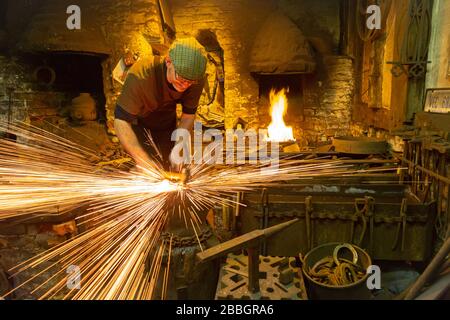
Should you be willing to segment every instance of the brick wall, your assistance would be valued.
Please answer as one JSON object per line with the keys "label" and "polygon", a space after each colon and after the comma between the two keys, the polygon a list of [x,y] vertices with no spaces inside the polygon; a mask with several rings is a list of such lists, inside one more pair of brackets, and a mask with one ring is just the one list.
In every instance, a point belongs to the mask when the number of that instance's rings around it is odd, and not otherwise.
{"label": "brick wall", "polygon": [[[109,52],[102,64],[104,92],[106,99],[106,105],[108,124],[111,134],[113,130],[112,124],[115,102],[122,86],[111,78],[111,73],[116,65],[126,52],[136,53],[142,56],[152,54],[150,43],[162,43],[163,41],[160,19],[156,0],[80,0],[75,2],[81,8],[81,30],[72,31],[65,28],[65,22],[68,16],[66,12],[67,5],[74,4],[71,0],[40,0],[41,5],[33,8],[33,15],[26,20],[8,21],[7,30],[15,42],[9,44],[10,49],[17,48],[27,51],[31,48],[42,52],[63,50],[101,54],[96,49],[106,47]],[[27,68],[27,63],[20,59],[14,62],[17,68],[5,68],[11,63],[0,56],[0,76],[7,78],[14,78],[13,85],[19,91],[26,87],[30,88],[29,84],[22,84],[23,81],[33,83],[33,78],[24,80],[22,76],[31,76],[33,69]],[[21,10],[30,11],[29,3],[21,0],[16,3],[7,4],[11,15],[17,15]],[[3,111],[5,102],[4,87],[0,81],[0,105]],[[94,38],[102,42],[101,47],[92,42]],[[90,37],[91,30],[95,30],[96,37]]]}
{"label": "brick wall", "polygon": [[[24,299],[33,300],[37,299],[58,283],[58,281],[63,281],[67,273],[62,269],[60,264],[55,260],[46,261],[33,268],[29,268],[19,273],[15,274],[17,270],[10,270],[20,264],[52,247],[61,243],[73,235],[69,233],[64,234],[51,224],[39,223],[19,224],[13,225],[0,222],[0,296],[5,294],[14,287],[18,289],[6,298],[22,300]],[[62,290],[50,299],[63,299],[64,295],[68,293],[68,289],[64,286]],[[7,282],[2,280],[5,275],[9,278]],[[41,288],[34,292],[32,291],[42,284]],[[59,274],[54,276],[59,270]]]}
{"label": "brick wall", "polygon": [[327,77],[325,80],[323,93],[320,98],[320,104],[316,110],[316,117],[313,118],[321,129],[320,132],[323,132],[320,140],[328,139],[334,136],[346,135],[350,132],[351,110],[353,98],[354,88],[353,63],[351,59],[347,57],[337,56],[328,56],[324,58],[324,63],[327,68]]}
{"label": "brick wall", "polygon": [[[288,0],[270,0],[266,1],[252,0],[168,0],[173,15],[178,37],[195,35],[200,29],[208,29],[215,33],[224,53],[225,81],[225,127],[232,127],[238,118],[243,118],[253,129],[261,126],[259,111],[267,107],[267,102],[259,99],[259,83],[249,72],[249,59],[254,37],[265,20],[277,7],[287,14],[300,28],[315,49],[319,67],[315,74],[306,76],[303,117],[297,117],[292,124],[298,138],[302,138],[310,144],[325,140],[336,134],[343,134],[348,130],[351,102],[349,98],[353,89],[352,64],[350,60],[334,55],[338,46],[339,26],[339,6],[331,0],[327,6],[318,6],[309,0],[292,1]],[[111,77],[112,71],[119,60],[127,52],[137,53],[141,56],[151,54],[151,42],[160,44],[164,42],[156,0],[95,0],[80,2],[83,15],[89,25],[99,29],[110,52],[103,62],[103,81],[109,132],[113,134],[113,111],[122,86]],[[304,21],[317,20],[314,26]],[[4,106],[5,95],[0,98]],[[90,45],[86,42],[86,52]]]}
{"label": "brick wall", "polygon": [[[11,112],[10,116],[11,120],[18,120],[22,121],[26,119],[29,102],[21,96],[14,93],[15,91],[26,92],[31,90],[32,82],[30,74],[30,68],[17,59],[0,54],[0,118],[3,122],[8,120],[8,113]],[[9,112],[10,98],[11,94],[11,109]]]}

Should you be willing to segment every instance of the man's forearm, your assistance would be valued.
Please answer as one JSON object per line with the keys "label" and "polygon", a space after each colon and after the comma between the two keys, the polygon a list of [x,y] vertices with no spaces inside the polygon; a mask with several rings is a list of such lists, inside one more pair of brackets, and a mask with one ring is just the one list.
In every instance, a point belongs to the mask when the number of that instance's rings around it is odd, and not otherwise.
{"label": "man's forearm", "polygon": [[115,119],[115,122],[114,122],[116,134],[125,150],[131,155],[137,164],[143,167],[148,166],[148,163],[151,163],[150,157],[148,155],[142,147],[137,138],[132,128],[131,124],[123,120],[119,119]]}
{"label": "man's forearm", "polygon": [[181,128],[191,131],[193,127],[195,119],[195,114],[189,114],[183,113],[181,117],[180,122],[178,126],[178,128]]}

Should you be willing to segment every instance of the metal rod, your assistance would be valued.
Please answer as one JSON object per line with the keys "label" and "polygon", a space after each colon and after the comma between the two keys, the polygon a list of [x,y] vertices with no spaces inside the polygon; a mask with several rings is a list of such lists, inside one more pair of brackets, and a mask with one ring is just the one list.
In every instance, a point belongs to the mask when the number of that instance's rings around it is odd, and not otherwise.
{"label": "metal rod", "polygon": [[247,249],[248,257],[248,290],[253,293],[257,293],[260,289],[259,284],[259,250],[257,246],[256,247],[252,247]]}
{"label": "metal rod", "polygon": [[201,262],[206,262],[224,255],[237,250],[252,247],[259,244],[262,240],[275,234],[276,233],[281,231],[295,223],[300,220],[296,217],[295,219],[276,225],[266,229],[260,230],[255,230],[220,244],[208,249],[201,252],[197,253],[196,258]]}
{"label": "metal rod", "polygon": [[232,215],[231,230],[231,231],[235,232],[236,230],[237,218],[240,214],[241,199],[242,197],[241,192],[237,192],[236,197],[236,205],[234,214],[230,209]]}
{"label": "metal rod", "polygon": [[[14,88],[10,87],[7,88],[8,94],[8,109],[7,126],[7,130],[9,133],[11,121],[12,115],[12,105],[13,101],[12,96],[13,96]],[[11,137],[11,136],[8,132],[8,137],[12,138]]]}
{"label": "metal rod", "polygon": [[224,229],[228,231],[230,230],[229,217],[229,212],[228,208],[230,208],[225,204],[223,204],[222,207],[222,222]]}
{"label": "metal rod", "polygon": [[414,164],[415,163],[411,161],[406,159],[402,159],[402,162],[405,162],[410,165],[414,167],[412,168],[416,168],[420,170],[425,173],[426,173],[435,178],[449,185],[450,185],[450,179],[446,177],[444,177],[430,170],[418,165]]}

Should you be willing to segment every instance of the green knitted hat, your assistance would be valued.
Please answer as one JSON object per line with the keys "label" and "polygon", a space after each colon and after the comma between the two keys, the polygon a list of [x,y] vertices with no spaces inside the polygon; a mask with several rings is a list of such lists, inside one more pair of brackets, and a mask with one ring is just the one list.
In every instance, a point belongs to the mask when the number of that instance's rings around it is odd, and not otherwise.
{"label": "green knitted hat", "polygon": [[203,53],[204,51],[202,46],[198,43],[196,39],[192,38],[186,38],[177,40],[173,43],[169,51],[169,56],[173,63],[176,71],[178,75],[187,80],[198,80],[203,78],[206,70],[206,65],[207,61],[205,56]]}

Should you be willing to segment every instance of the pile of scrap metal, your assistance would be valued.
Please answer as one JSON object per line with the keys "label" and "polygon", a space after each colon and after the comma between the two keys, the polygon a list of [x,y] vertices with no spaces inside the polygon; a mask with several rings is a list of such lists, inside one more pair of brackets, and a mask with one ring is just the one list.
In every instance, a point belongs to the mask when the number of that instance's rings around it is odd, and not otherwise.
{"label": "pile of scrap metal", "polygon": [[104,168],[110,166],[117,168],[125,168],[126,166],[130,167],[134,163],[132,159],[122,148],[119,144],[106,144],[102,146],[97,154],[97,157],[92,157],[91,162],[96,163],[99,168]]}
{"label": "pile of scrap metal", "polygon": [[[356,250],[351,244],[342,244],[336,246],[332,255],[327,256],[321,259],[306,271],[314,281],[324,284],[337,287],[349,285],[357,282],[366,276],[366,270],[358,262],[359,258]],[[353,255],[352,261],[338,256],[339,249],[346,247],[350,249]]]}

